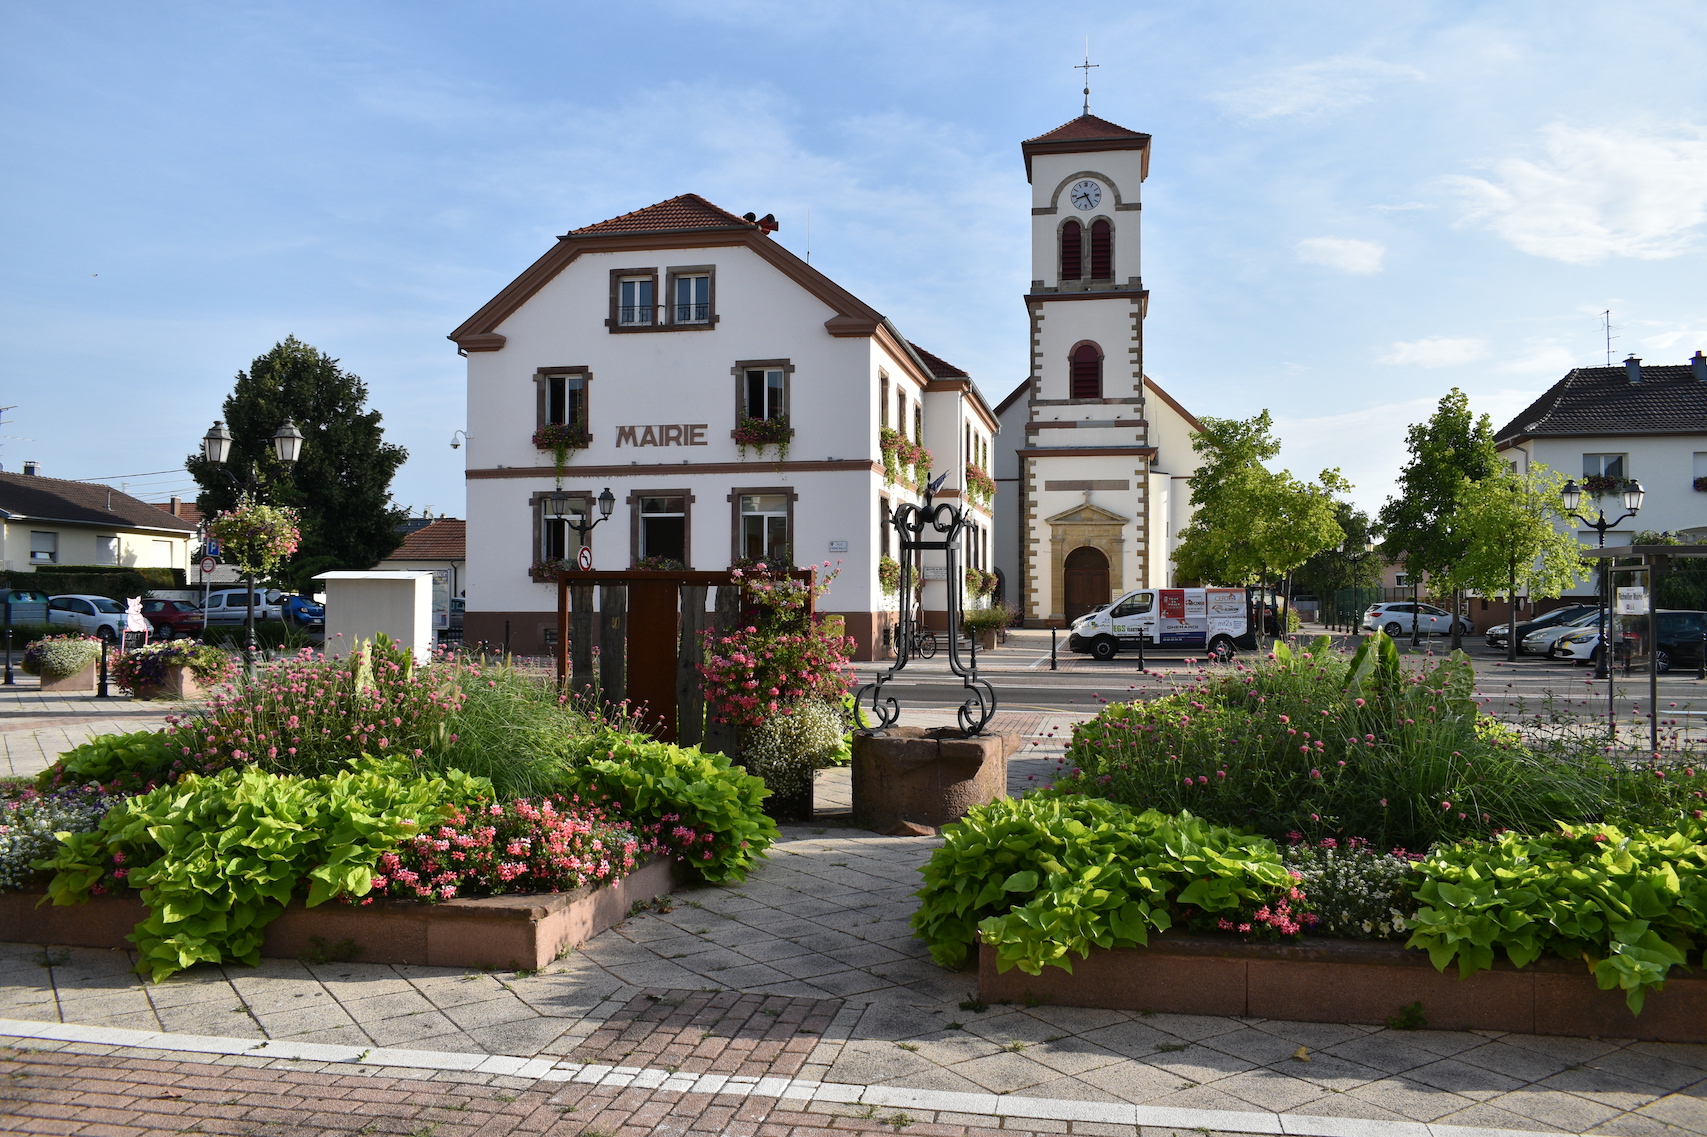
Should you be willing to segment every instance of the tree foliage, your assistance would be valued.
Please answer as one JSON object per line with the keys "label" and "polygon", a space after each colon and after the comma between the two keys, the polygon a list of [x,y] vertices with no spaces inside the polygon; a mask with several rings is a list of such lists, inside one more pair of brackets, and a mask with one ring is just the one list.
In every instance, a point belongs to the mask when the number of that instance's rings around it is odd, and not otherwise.
{"label": "tree foliage", "polygon": [[1466,395],[1456,387],[1440,399],[1436,412],[1425,422],[1410,425],[1406,435],[1410,458],[1400,474],[1397,496],[1389,499],[1377,516],[1384,535],[1382,551],[1389,561],[1403,559],[1410,574],[1438,575],[1462,555],[1466,535],[1450,526],[1464,480],[1480,481],[1506,466],[1495,449],[1493,427],[1487,414],[1473,419]]}
{"label": "tree foliage", "polygon": [[1218,584],[1247,584],[1293,570],[1323,550],[1337,546],[1345,539],[1332,494],[1351,488],[1336,470],[1324,470],[1315,484],[1300,481],[1287,471],[1271,472],[1263,463],[1278,455],[1281,444],[1272,434],[1272,418],[1266,409],[1249,420],[1204,418],[1202,431],[1191,434],[1194,449],[1204,462],[1191,481],[1194,516],[1174,554],[1178,577]]}
{"label": "tree foliage", "polygon": [[[1313,554],[1294,574],[1294,587],[1301,594],[1329,596],[1341,589],[1374,587],[1380,583],[1382,572],[1382,563],[1377,555],[1367,555],[1354,562],[1347,559],[1338,547],[1330,547]],[[1355,554],[1360,554],[1375,537],[1374,524],[1367,514],[1345,501],[1334,501],[1335,521],[1346,535],[1344,545]]]}
{"label": "tree foliage", "polygon": [[1533,598],[1557,596],[1575,583],[1582,570],[1581,548],[1572,528],[1560,530],[1555,523],[1566,516],[1561,495],[1565,477],[1541,463],[1531,463],[1523,474],[1504,467],[1478,481],[1461,480],[1456,508],[1444,526],[1449,539],[1461,552],[1442,572],[1442,578],[1452,587],[1505,598],[1522,592]]}
{"label": "tree foliage", "polygon": [[[401,543],[398,525],[407,512],[392,504],[390,481],[407,456],[405,448],[384,442],[380,412],[367,408],[368,388],[360,378],[343,370],[338,361],[291,336],[252,362],[248,371],[238,373],[232,394],[223,403],[223,419],[234,437],[227,466],[239,478],[255,463],[272,504],[297,508],[301,518],[301,543],[279,573],[293,588],[308,588],[314,575],[327,570],[369,570]],[[196,504],[205,517],[233,508],[240,492],[198,453],[186,460],[186,467],[201,488]],[[274,455],[270,439],[287,416],[295,421],[305,436],[299,462],[287,472]]]}

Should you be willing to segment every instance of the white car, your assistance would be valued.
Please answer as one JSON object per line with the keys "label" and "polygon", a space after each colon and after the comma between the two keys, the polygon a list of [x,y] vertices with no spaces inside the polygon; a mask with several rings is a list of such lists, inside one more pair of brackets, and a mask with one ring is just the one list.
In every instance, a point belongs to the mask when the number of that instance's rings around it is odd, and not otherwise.
{"label": "white car", "polygon": [[1595,610],[1589,610],[1576,618],[1556,624],[1536,629],[1523,636],[1518,645],[1518,654],[1550,655],[1554,644],[1565,636],[1585,628],[1598,629],[1599,613]]}
{"label": "white car", "polygon": [[[1364,631],[1384,631],[1391,639],[1411,634],[1414,619],[1418,635],[1450,635],[1453,617],[1449,612],[1426,604],[1413,604],[1409,602],[1394,602],[1371,605],[1364,614],[1362,625]],[[1469,635],[1473,633],[1473,625],[1467,618],[1459,617],[1462,634]]]}
{"label": "white car", "polygon": [[1596,662],[1600,644],[1600,632],[1598,627],[1591,623],[1588,627],[1573,628],[1553,642],[1548,656],[1554,660],[1569,661],[1579,666]]}
{"label": "white car", "polygon": [[47,620],[50,625],[63,625],[89,635],[94,635],[109,643],[119,642],[127,620],[125,605],[104,596],[74,594],[50,597],[47,607]]}

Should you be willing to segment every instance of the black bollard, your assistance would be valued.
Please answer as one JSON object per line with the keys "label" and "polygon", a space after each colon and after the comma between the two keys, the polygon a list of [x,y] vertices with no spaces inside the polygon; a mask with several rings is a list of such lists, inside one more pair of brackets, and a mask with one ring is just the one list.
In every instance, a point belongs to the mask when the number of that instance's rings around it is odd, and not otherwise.
{"label": "black bollard", "polygon": [[1057,670],[1057,629],[1051,627],[1051,645],[1050,668],[1052,671]]}

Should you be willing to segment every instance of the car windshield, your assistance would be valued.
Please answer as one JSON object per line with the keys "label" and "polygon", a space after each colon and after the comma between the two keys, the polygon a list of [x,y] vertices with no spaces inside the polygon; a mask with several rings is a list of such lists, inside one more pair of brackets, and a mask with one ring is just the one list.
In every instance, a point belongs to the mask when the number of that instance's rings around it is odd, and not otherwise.
{"label": "car windshield", "polygon": [[1599,624],[1599,610],[1591,609],[1572,618],[1566,622],[1566,626],[1577,627],[1594,626]]}
{"label": "car windshield", "polygon": [[90,601],[98,612],[107,613],[123,613],[126,608],[113,600],[104,598],[92,598]]}

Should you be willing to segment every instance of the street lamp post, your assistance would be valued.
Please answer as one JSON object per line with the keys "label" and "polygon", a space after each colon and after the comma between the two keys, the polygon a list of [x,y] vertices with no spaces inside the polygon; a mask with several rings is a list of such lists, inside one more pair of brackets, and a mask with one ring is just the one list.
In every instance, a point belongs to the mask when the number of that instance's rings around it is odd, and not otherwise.
{"label": "street lamp post", "polygon": [[[1604,509],[1596,507],[1597,517],[1593,520],[1577,512],[1583,492],[1574,479],[1567,482],[1562,491],[1563,504],[1567,515],[1598,531],[1598,547],[1604,549],[1606,531],[1635,516],[1640,510],[1645,494],[1639,481],[1632,479],[1627,482],[1622,495],[1625,513],[1615,520],[1608,520]],[[1598,600],[1598,626],[1600,639],[1595,679],[1611,677],[1609,658],[1611,648],[1608,623],[1610,564],[1603,558],[1600,567],[1601,576]],[[1517,623],[1513,620],[1511,631],[1514,637]]]}
{"label": "street lamp post", "polygon": [[1356,566],[1375,553],[1377,544],[1371,539],[1366,538],[1362,551],[1353,553],[1349,535],[1338,551],[1339,556],[1349,567],[1353,573],[1351,630],[1354,635],[1358,631],[1360,624],[1358,617],[1360,610],[1358,593],[1359,589],[1355,583]]}
{"label": "street lamp post", "polygon": [[[217,419],[203,439],[203,455],[207,462],[224,473],[241,495],[241,500],[257,496],[264,487],[254,463],[250,462],[244,479],[240,480],[226,466],[233,440],[232,433]],[[291,419],[287,418],[270,439],[276,456],[288,471],[300,457],[304,436]],[[255,586],[253,566],[245,570],[247,611],[244,656],[245,677],[252,680],[257,647],[254,612]]]}
{"label": "street lamp post", "polygon": [[[597,499],[600,516],[595,519],[566,520],[564,523],[581,537],[585,544],[585,539],[597,525],[612,515],[615,502],[614,496],[607,485]],[[565,519],[568,515],[569,496],[560,489],[546,499],[546,510],[554,519]]]}

